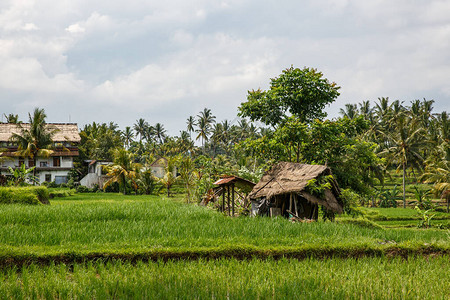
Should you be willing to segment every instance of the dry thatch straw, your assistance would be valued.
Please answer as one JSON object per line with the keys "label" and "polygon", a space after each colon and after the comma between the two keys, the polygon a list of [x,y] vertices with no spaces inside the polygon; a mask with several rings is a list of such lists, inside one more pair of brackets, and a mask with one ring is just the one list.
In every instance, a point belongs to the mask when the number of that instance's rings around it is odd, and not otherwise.
{"label": "dry thatch straw", "polygon": [[333,178],[332,185],[332,190],[326,189],[323,198],[319,198],[307,192],[305,189],[309,181],[323,175],[331,175],[331,171],[328,167],[321,165],[312,165],[287,162],[280,162],[270,170],[266,172],[259,182],[255,186],[249,196],[250,199],[255,200],[259,198],[265,197],[269,199],[275,196],[280,195],[294,193],[301,196],[311,203],[325,206],[327,208],[339,213],[343,213],[343,205],[339,198],[340,192],[336,181]]}

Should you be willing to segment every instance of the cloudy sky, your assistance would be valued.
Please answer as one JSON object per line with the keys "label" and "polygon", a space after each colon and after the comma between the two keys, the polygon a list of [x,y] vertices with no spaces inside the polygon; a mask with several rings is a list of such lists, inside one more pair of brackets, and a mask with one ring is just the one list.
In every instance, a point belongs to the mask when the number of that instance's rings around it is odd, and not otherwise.
{"label": "cloudy sky", "polygon": [[23,121],[34,107],[45,107],[49,122],[76,122],[81,126],[88,123],[114,121],[122,127],[131,125],[140,117],[152,124],[160,122],[174,135],[185,129],[186,118],[208,107],[219,120],[235,118],[239,104],[245,101],[248,89],[268,88],[270,79],[288,67],[314,67],[323,72],[325,77],[341,86],[341,97],[326,110],[334,118],[345,103],[356,103],[381,97],[404,100],[406,104],[415,99],[435,99],[435,111],[450,110],[450,1],[428,0],[326,0],[306,1],[284,0],[280,1],[234,0],[168,0],[164,1],[142,0],[1,0],[0,5],[0,112],[18,114]]}

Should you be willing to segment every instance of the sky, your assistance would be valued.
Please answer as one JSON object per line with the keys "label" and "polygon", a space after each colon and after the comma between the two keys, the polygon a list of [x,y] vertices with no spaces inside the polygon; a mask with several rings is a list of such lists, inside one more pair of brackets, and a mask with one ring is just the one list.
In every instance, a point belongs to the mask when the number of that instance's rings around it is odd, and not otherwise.
{"label": "sky", "polygon": [[151,124],[162,123],[172,136],[186,129],[186,118],[197,115],[205,108],[209,108],[219,121],[236,120],[239,104],[245,101],[248,90],[269,88],[270,80],[291,66],[317,68],[328,79],[341,87],[339,98],[326,109],[330,118],[337,117],[346,103],[358,103],[368,99],[373,103],[380,97],[403,100],[405,105],[416,99],[435,99],[434,112],[450,111],[450,1],[434,0],[324,0],[308,1],[288,0],[268,1],[246,0],[168,0],[164,1],[142,0],[1,0],[0,8],[0,114],[17,114],[24,122],[35,107],[45,108],[48,122],[76,122],[80,127],[93,122],[115,122],[122,128],[133,125],[141,117]]}

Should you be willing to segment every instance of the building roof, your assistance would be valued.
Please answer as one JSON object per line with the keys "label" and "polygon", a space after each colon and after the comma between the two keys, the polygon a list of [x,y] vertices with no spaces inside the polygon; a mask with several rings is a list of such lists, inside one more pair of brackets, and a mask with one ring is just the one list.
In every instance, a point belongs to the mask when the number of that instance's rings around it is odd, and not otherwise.
{"label": "building roof", "polygon": [[226,185],[235,182],[241,182],[248,185],[254,186],[256,184],[252,182],[243,178],[236,176],[223,176],[225,177],[221,177],[220,179],[213,183],[213,184],[218,185]]}
{"label": "building roof", "polygon": [[[57,131],[52,138],[54,142],[80,142],[81,140],[78,130],[78,127],[76,123],[47,123],[46,126],[47,129],[52,130],[57,129]],[[0,123],[0,142],[4,142],[9,141],[13,133],[20,134],[21,131],[20,126],[25,129],[28,129],[30,125],[29,123],[16,124],[8,123]]]}
{"label": "building roof", "polygon": [[332,190],[326,190],[325,193],[324,199],[319,198],[306,192],[305,189],[309,181],[318,177],[321,175],[327,175],[331,174],[331,170],[327,167],[322,165],[312,165],[287,162],[280,162],[265,173],[259,182],[254,187],[252,191],[249,195],[249,199],[257,199],[262,197],[271,198],[277,195],[296,193],[302,196],[310,202],[322,205],[337,212],[342,212],[342,203],[336,198],[340,193],[337,183],[333,180]]}
{"label": "building roof", "polygon": [[255,185],[253,182],[237,176],[229,175],[228,175],[221,177],[221,178],[212,184],[217,185],[219,186],[214,188],[214,189],[218,189],[225,186],[229,186],[233,185],[245,193],[249,193]]}
{"label": "building roof", "polygon": [[152,167],[163,167],[167,166],[167,162],[168,162],[167,158],[163,157],[159,157],[149,166]]}

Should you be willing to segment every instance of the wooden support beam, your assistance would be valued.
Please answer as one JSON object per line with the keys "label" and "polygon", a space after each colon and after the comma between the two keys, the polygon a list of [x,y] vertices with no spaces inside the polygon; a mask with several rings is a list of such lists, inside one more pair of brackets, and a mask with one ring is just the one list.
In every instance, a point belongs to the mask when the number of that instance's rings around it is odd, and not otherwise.
{"label": "wooden support beam", "polygon": [[228,215],[230,215],[230,188],[231,187],[227,186],[227,197],[228,211]]}
{"label": "wooden support beam", "polygon": [[234,216],[235,204],[235,186],[233,182],[232,187],[232,216]]}
{"label": "wooden support beam", "polygon": [[225,208],[225,188],[226,187],[222,186],[222,204],[221,211],[224,212]]}

